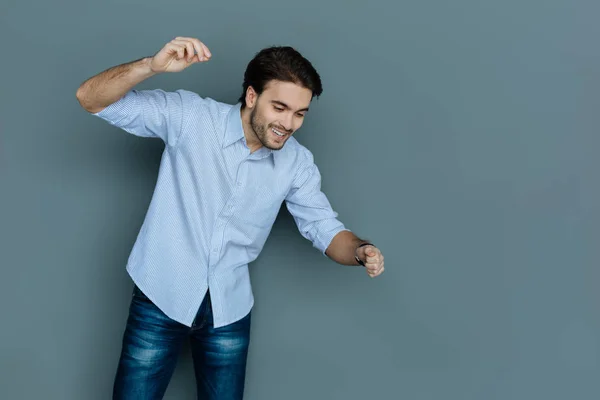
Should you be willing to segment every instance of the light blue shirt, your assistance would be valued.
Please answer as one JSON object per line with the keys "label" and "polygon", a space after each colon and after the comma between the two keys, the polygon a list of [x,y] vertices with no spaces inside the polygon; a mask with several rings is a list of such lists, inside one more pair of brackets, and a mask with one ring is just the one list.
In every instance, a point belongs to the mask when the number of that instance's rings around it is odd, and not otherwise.
{"label": "light blue shirt", "polygon": [[324,254],[334,236],[345,229],[321,189],[321,176],[310,151],[291,137],[280,151],[272,151],[263,147],[251,154],[246,144],[241,118],[241,104],[230,105],[184,90],[169,92],[161,90],[131,90],[122,98],[95,115],[136,136],[161,138],[165,143],[156,186],[146,215],[125,267],[135,284],[169,317],[190,327],[206,292],[210,290],[215,327],[221,327],[241,319],[251,311],[254,301],[247,265],[256,259],[264,245],[284,200],[302,235]]}

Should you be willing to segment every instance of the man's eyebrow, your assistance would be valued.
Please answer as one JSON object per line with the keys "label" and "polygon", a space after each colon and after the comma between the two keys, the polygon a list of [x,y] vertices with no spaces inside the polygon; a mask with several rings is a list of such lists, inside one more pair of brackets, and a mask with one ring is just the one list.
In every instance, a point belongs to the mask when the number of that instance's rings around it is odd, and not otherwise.
{"label": "man's eyebrow", "polygon": [[[277,100],[272,100],[271,103],[280,105],[281,106],[288,109],[291,109],[287,104],[281,101]],[[302,109],[301,109],[296,112],[308,112],[309,108],[307,107]]]}

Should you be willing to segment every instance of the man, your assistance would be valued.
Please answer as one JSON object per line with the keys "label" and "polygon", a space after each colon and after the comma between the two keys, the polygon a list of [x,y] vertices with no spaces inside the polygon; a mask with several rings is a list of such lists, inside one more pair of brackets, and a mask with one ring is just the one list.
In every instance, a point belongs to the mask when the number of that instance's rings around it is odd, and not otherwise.
{"label": "man", "polygon": [[321,189],[320,175],[311,153],[291,136],[301,127],[313,97],[322,94],[320,77],[309,61],[291,47],[273,47],[262,50],[250,62],[245,73],[242,95],[236,105],[225,104],[188,91],[134,90],[134,86],[158,73],[181,71],[194,64],[210,61],[212,55],[207,46],[195,38],[177,37],[152,56],[111,68],[85,81],[77,91],[78,101],[87,111],[134,135],[161,138],[165,144],[156,187],[146,216],[127,263],[127,270],[135,284],[114,385],[113,399],[161,399],[175,367],[181,342],[190,339],[199,399],[223,400],[241,399],[243,395],[251,311],[254,302],[247,265],[256,259],[268,236],[281,205],[285,201],[302,235],[326,256],[343,265],[364,265],[369,276],[376,277],[384,271],[384,258],[379,249],[355,236],[340,222]]}

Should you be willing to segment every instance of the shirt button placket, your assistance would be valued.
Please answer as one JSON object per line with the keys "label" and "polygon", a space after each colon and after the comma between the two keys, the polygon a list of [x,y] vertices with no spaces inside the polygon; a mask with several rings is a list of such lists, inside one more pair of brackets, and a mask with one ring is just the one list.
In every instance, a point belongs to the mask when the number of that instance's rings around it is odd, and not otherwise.
{"label": "shirt button placket", "polygon": [[222,237],[221,231],[222,227],[222,221],[218,217],[217,224],[215,230],[213,234],[213,238],[211,242],[211,245],[209,259],[209,266],[214,266],[217,262],[219,251],[219,247],[218,238]]}

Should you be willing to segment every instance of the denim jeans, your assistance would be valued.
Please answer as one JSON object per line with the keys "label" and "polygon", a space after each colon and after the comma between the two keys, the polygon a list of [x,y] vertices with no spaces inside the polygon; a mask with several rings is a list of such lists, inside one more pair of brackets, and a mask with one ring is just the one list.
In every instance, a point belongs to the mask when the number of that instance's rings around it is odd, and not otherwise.
{"label": "denim jeans", "polygon": [[129,310],[129,314],[122,342],[122,348],[113,388],[113,399],[134,400],[147,400],[162,399],[174,370],[183,341],[189,338],[192,352],[198,399],[207,400],[238,400],[243,398],[251,316],[249,314],[241,320],[227,326],[215,329],[213,325],[212,312],[209,292],[202,303],[192,327],[188,327],[169,318],[135,286]]}

